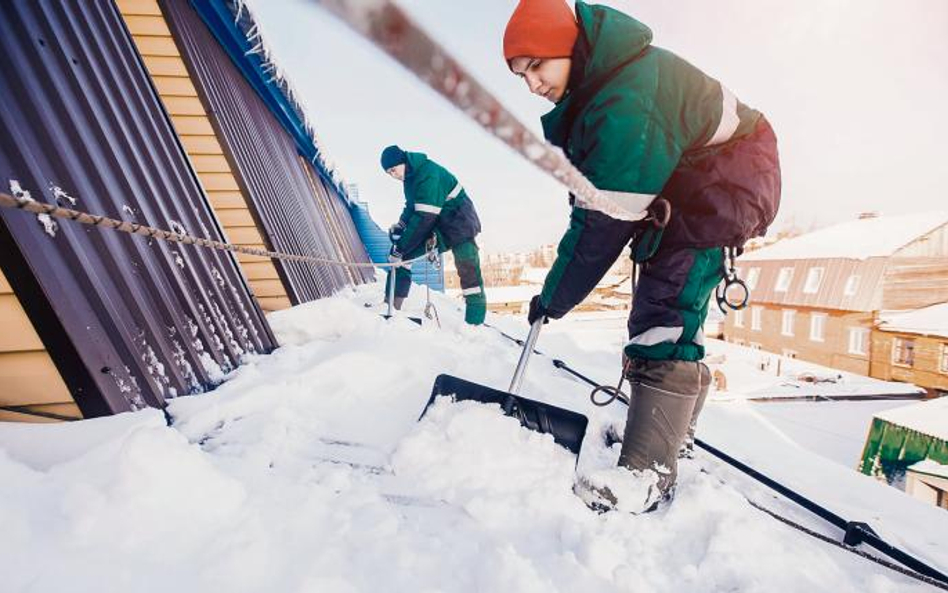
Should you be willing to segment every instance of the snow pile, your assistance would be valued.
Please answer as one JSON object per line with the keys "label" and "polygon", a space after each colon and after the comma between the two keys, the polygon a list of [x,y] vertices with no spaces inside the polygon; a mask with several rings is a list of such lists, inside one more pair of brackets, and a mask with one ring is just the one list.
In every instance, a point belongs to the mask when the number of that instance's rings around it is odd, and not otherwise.
{"label": "snow pile", "polygon": [[[572,492],[575,459],[546,436],[526,431],[488,405],[439,402],[418,422],[436,373],[446,372],[494,386],[507,385],[519,350],[491,329],[466,327],[449,298],[437,296],[443,330],[399,317],[386,322],[364,301],[381,302],[379,287],[368,287],[270,316],[282,346],[269,356],[253,356],[213,393],[174,400],[169,410],[175,424],[165,427],[160,413],[150,410],[70,426],[0,426],[0,566],[6,591],[116,590],[153,591],[544,591],[861,591],[926,590],[925,586],[796,532],[749,506],[747,497],[836,537],[840,535],[707,457],[682,463],[676,503],[646,516],[591,513]],[[580,410],[591,418],[578,471],[593,472],[614,465],[618,447],[605,448],[601,433],[625,417],[619,405],[599,410],[587,403],[588,388],[556,371],[548,359],[536,359],[528,371],[523,395]],[[926,535],[907,539],[938,559],[948,528],[944,514],[860,475],[865,479],[844,492],[853,512],[863,491],[901,518],[923,517]],[[556,350],[594,376],[611,376],[617,357],[575,347],[561,334],[539,346]],[[778,443],[779,463],[813,473],[809,480],[826,482],[832,470],[810,463],[789,445]],[[711,408],[707,421],[715,439],[731,432],[731,415]],[[762,457],[774,435],[761,426],[746,444]],[[521,321],[493,319],[512,333],[526,333]],[[423,291],[415,291],[408,308],[419,311]]]}

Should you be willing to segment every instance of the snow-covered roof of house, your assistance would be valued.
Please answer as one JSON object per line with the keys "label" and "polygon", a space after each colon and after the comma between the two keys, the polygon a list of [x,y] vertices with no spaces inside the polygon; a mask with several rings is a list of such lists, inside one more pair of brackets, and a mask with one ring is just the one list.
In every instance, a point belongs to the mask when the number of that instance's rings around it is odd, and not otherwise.
{"label": "snow-covered roof of house", "polygon": [[520,282],[525,283],[542,285],[544,282],[549,270],[548,268],[542,268],[526,266],[523,269],[520,276]]}
{"label": "snow-covered roof of house", "polygon": [[945,337],[948,337],[948,302],[906,312],[883,312],[880,316],[879,330],[898,332]]}
{"label": "snow-covered roof of house", "polygon": [[[488,303],[495,303],[518,302],[525,303],[530,301],[534,295],[539,294],[539,287],[530,285],[524,286],[512,286],[486,287],[484,289]],[[446,291],[449,296],[461,296],[461,289],[454,288]]]}
{"label": "snow-covered roof of house", "polygon": [[888,422],[940,439],[948,440],[948,396],[900,407],[878,413],[874,416]]}
{"label": "snow-covered roof of house", "polygon": [[948,223],[948,212],[939,211],[860,219],[841,223],[793,238],[780,241],[767,247],[744,254],[741,260],[789,260],[825,258],[830,259],[855,259],[860,260],[876,257],[890,256],[916,239],[927,234]]}
{"label": "snow-covered roof of house", "polygon": [[941,464],[931,459],[925,459],[914,464],[908,467],[908,471],[934,476],[948,479],[948,465]]}

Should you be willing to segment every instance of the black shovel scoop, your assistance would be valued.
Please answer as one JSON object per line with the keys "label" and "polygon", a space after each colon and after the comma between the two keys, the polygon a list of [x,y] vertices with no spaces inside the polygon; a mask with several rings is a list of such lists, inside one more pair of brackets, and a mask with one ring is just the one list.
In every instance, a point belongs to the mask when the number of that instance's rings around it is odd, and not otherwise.
{"label": "black shovel scoop", "polygon": [[504,414],[518,419],[523,427],[544,434],[551,434],[555,442],[578,456],[589,420],[584,415],[548,404],[525,398],[519,395],[520,389],[528,362],[544,320],[540,319],[533,324],[526,340],[508,392],[477,384],[454,376],[442,374],[437,377],[434,383],[431,396],[419,419],[424,416],[435,400],[441,396],[451,397],[453,401],[471,400],[479,402],[499,405]]}

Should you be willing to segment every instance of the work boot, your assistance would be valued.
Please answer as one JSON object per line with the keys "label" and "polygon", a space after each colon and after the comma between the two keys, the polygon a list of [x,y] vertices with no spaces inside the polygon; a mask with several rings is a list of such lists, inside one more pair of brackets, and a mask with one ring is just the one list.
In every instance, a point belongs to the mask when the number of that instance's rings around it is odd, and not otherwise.
{"label": "work boot", "polygon": [[615,510],[639,515],[656,510],[664,499],[657,488],[658,474],[652,470],[640,471],[629,471],[622,466],[598,471],[577,478],[572,491],[591,509],[599,513]]}
{"label": "work boot", "polygon": [[678,455],[679,459],[694,459],[694,454],[695,436],[697,421],[702,410],[709,392],[712,378],[709,367],[703,363],[698,363],[700,370],[700,391],[694,408],[686,435]]}
{"label": "work boot", "polygon": [[631,384],[631,399],[619,461],[619,465],[640,474],[650,471],[657,475],[655,486],[658,492],[652,492],[643,503],[656,499],[661,500],[670,498],[677,478],[678,453],[686,436],[701,389],[701,363],[690,361],[657,361],[642,359],[633,359],[626,375]]}

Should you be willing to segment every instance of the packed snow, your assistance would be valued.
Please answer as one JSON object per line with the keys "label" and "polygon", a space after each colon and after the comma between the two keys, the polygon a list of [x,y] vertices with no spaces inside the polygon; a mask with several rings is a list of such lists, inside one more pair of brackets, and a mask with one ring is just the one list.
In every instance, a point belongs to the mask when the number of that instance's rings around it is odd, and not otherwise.
{"label": "packed snow", "polygon": [[844,222],[796,237],[779,241],[773,245],[745,253],[741,259],[746,261],[761,260],[780,260],[826,258],[841,258],[863,260],[875,257],[890,256],[916,239],[948,223],[948,212],[925,212],[895,216],[882,216]]}
{"label": "packed snow", "polygon": [[[683,462],[675,503],[645,516],[591,512],[572,492],[574,477],[610,469],[619,452],[606,447],[602,434],[624,422],[625,411],[617,404],[600,410],[588,403],[588,387],[556,370],[545,356],[531,361],[522,394],[586,413],[591,421],[580,459],[488,405],[439,401],[418,421],[436,375],[443,372],[504,389],[520,351],[491,327],[467,327],[451,298],[435,295],[443,330],[429,322],[420,327],[401,315],[383,321],[380,286],[370,286],[269,315],[281,347],[268,356],[252,355],[212,393],[171,401],[171,427],[155,409],[66,425],[0,425],[0,564],[4,591],[414,591],[870,591],[927,591],[930,587],[793,530],[748,505],[748,498],[834,538],[840,533],[707,455]],[[746,402],[713,402],[704,415],[698,435],[821,500],[848,518],[869,521],[885,536],[928,561],[948,566],[948,515],[869,478],[812,456],[755,415]],[[618,354],[609,343],[577,345],[566,321],[552,323],[537,347],[599,380],[611,383],[618,371]],[[489,317],[510,334],[526,334],[523,319]],[[406,313],[421,312],[424,291],[415,290]]]}

